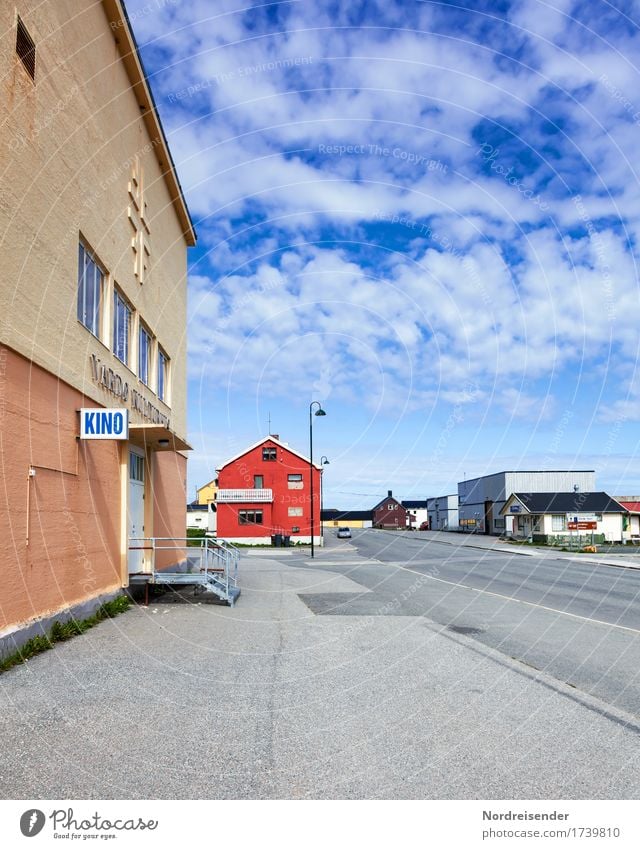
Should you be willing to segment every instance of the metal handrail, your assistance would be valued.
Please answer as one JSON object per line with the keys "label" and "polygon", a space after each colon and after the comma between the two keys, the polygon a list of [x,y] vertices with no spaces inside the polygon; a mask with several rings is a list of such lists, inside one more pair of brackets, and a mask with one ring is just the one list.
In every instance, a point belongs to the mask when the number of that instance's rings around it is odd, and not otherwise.
{"label": "metal handrail", "polygon": [[[237,583],[238,564],[240,556],[239,549],[227,541],[209,537],[200,538],[194,537],[130,537],[128,550],[148,550],[153,552],[151,567],[151,574],[156,575],[156,552],[171,550],[185,550],[200,551],[201,572],[211,573],[215,581],[223,584],[228,595],[231,586],[235,587]],[[151,545],[130,545],[134,543],[151,543]],[[168,546],[161,543],[173,543]],[[212,569],[212,557],[215,565]]]}

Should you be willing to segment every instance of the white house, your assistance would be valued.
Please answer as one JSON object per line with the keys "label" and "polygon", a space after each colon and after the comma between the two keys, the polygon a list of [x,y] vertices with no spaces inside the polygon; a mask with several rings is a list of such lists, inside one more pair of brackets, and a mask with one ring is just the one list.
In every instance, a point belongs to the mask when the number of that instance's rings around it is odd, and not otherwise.
{"label": "white house", "polygon": [[[547,492],[545,493],[513,493],[507,500],[501,511],[502,516],[510,516],[513,520],[513,536],[519,538],[530,538],[544,542],[550,537],[565,537],[569,540],[570,534],[588,536],[592,533],[596,536],[602,535],[607,542],[623,542],[623,529],[627,521],[628,511],[619,503],[604,492]],[[595,528],[589,528],[590,524],[595,524]]]}

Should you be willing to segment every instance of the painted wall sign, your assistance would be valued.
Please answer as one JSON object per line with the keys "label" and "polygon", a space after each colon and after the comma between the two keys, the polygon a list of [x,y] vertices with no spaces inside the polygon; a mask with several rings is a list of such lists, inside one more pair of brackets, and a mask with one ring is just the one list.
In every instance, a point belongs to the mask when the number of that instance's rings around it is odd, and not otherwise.
{"label": "painted wall sign", "polygon": [[510,508],[510,513],[520,513],[522,509],[520,505],[512,505]]}
{"label": "painted wall sign", "polygon": [[128,410],[121,408],[110,409],[98,408],[81,408],[80,413],[80,439],[95,439],[128,440],[129,431]]}
{"label": "painted wall sign", "polygon": [[138,391],[132,388],[119,374],[102,362],[95,354],[90,354],[91,371],[94,381],[111,394],[125,402],[129,402],[130,408],[152,423],[161,425],[166,428],[170,428],[170,418],[165,415],[153,404],[149,401]]}

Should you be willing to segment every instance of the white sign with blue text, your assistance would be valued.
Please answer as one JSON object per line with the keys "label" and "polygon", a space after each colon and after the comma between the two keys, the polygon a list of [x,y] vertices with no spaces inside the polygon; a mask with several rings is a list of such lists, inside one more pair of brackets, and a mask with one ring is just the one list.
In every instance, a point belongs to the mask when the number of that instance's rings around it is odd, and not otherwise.
{"label": "white sign with blue text", "polygon": [[102,408],[81,408],[80,413],[80,439],[96,439],[127,440],[129,428],[128,410],[121,408],[106,409]]}

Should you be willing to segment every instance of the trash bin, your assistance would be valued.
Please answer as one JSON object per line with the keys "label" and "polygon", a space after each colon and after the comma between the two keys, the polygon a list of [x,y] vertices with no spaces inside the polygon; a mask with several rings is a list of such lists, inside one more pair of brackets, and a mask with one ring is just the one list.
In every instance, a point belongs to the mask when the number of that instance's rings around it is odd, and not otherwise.
{"label": "trash bin", "polygon": [[275,543],[274,541],[275,547],[282,547],[283,543],[283,535],[281,534],[275,534]]}
{"label": "trash bin", "polygon": [[290,547],[291,543],[291,541],[290,543],[291,537],[287,535],[283,536],[283,541],[284,547]]}

